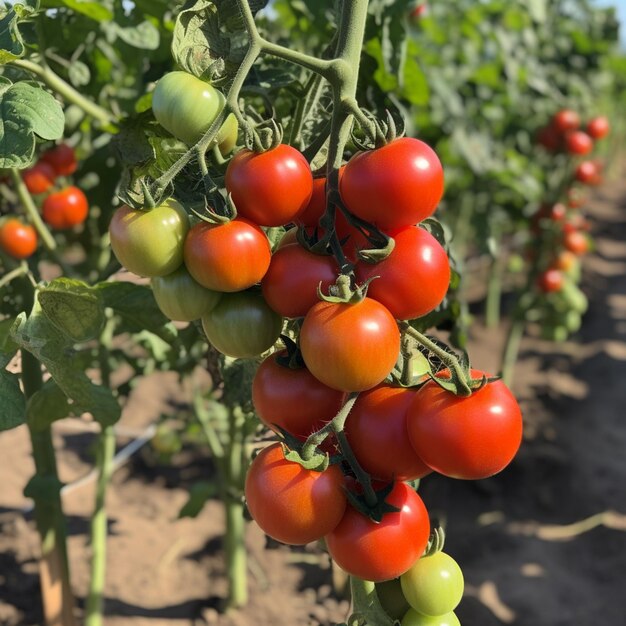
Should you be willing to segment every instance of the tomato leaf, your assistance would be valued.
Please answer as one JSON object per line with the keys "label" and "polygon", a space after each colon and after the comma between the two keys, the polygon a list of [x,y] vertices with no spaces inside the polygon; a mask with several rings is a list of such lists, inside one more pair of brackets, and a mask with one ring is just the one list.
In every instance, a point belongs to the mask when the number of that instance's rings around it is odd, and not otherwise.
{"label": "tomato leaf", "polygon": [[56,140],[62,136],[64,127],[64,118],[61,106],[53,96],[36,83],[24,81],[13,84],[7,78],[0,76],[0,168],[16,167],[21,169],[29,165],[33,157],[37,137],[48,140]]}
{"label": "tomato leaf", "polygon": [[0,370],[0,398],[2,398],[2,408],[0,412],[0,431],[2,431],[14,428],[24,423],[26,415],[26,403],[24,395],[20,388],[18,375],[9,372],[4,368]]}
{"label": "tomato leaf", "polygon": [[81,415],[53,379],[50,379],[44,383],[42,388],[36,392],[30,397],[26,406],[26,419],[33,430],[40,431],[48,427],[55,421],[71,416]]}
{"label": "tomato leaf", "polygon": [[105,31],[112,36],[116,36],[127,44],[135,48],[147,50],[155,50],[159,48],[160,42],[160,34],[158,29],[150,21],[144,21],[137,25],[123,27],[115,22],[106,23]]}
{"label": "tomato leaf", "polygon": [[183,505],[178,514],[178,518],[190,517],[195,519],[202,510],[209,499],[217,495],[217,488],[215,484],[207,481],[201,481],[195,483],[191,486],[187,502]]}
{"label": "tomato leaf", "polygon": [[85,0],[43,0],[43,6],[47,8],[66,7],[95,21],[104,22],[112,20],[114,16],[110,9],[109,9],[100,2]]}
{"label": "tomato leaf", "polygon": [[4,64],[24,56],[25,48],[18,26],[18,16],[15,8],[7,12],[0,20],[0,64]]}

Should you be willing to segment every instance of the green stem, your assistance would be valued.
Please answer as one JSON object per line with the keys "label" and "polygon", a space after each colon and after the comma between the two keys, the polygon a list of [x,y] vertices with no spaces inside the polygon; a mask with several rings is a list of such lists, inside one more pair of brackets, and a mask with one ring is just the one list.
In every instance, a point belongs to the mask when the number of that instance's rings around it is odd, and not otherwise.
{"label": "green stem", "polygon": [[500,320],[502,281],[504,270],[504,264],[499,255],[492,259],[489,274],[485,313],[486,317],[485,321],[488,328],[495,328],[500,324]]}
{"label": "green stem", "polygon": [[47,86],[66,100],[78,106],[87,114],[113,130],[115,126],[116,121],[113,115],[108,111],[85,97],[68,83],[54,72],[47,66],[44,67],[31,61],[24,59],[18,59],[11,62],[14,66],[25,70],[39,77]]}
{"label": "green stem", "polygon": [[518,358],[520,346],[524,333],[526,324],[524,318],[518,315],[514,317],[508,334],[503,354],[501,375],[504,383],[508,386],[512,385],[515,366]]}
{"label": "green stem", "polygon": [[381,605],[376,592],[375,583],[350,576],[350,587],[352,599],[353,611],[352,615],[347,620],[348,626],[352,626],[355,624],[365,624],[373,626],[394,626],[395,620],[386,613]]}
{"label": "green stem", "polygon": [[0,289],[15,279],[27,274],[29,270],[27,263],[24,261],[22,261],[19,266],[4,275],[0,279]]}

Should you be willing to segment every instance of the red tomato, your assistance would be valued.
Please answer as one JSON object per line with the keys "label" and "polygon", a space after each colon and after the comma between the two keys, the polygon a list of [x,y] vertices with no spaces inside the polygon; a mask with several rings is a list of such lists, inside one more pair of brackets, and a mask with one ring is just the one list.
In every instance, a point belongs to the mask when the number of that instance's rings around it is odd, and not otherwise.
{"label": "red tomato", "polygon": [[326,207],[326,177],[313,179],[312,195],[307,205],[297,216],[296,223],[307,226],[316,226],[320,218],[325,211]]}
{"label": "red tomato", "polygon": [[48,163],[41,161],[22,173],[22,177],[27,188],[31,194],[38,194],[46,192],[53,186],[56,173],[52,166]]}
{"label": "red tomato", "polygon": [[37,250],[37,233],[34,227],[28,224],[24,224],[18,218],[9,218],[0,227],[0,248],[8,255],[16,259],[25,259],[31,256]]}
{"label": "red tomato", "polygon": [[320,429],[338,413],[345,401],[347,395],[342,392],[328,387],[315,378],[306,368],[292,369],[278,363],[276,358],[285,356],[286,352],[268,356],[260,365],[253,380],[252,389],[252,397],[255,409],[262,422],[275,431],[278,426],[304,441],[311,433]]}
{"label": "red tomato", "polygon": [[[419,456],[434,470],[449,477],[475,480],[489,477],[504,469],[512,460],[520,446],[522,435],[522,417],[520,409],[514,396],[502,381],[491,382],[468,397],[460,397],[443,389],[433,381],[428,381],[416,394],[408,413],[408,432],[411,443]],[[482,377],[482,372],[472,371],[474,378]],[[449,377],[449,372],[444,372],[441,376]]]}
{"label": "red tomato", "polygon": [[569,131],[577,130],[580,126],[580,117],[577,112],[567,109],[563,109],[555,114],[552,123],[555,129],[562,133],[565,133]]}
{"label": "red tomato", "polygon": [[87,198],[83,192],[78,188],[74,186],[69,186],[59,191],[52,193],[45,198],[42,207],[42,213],[44,221],[52,227],[56,229],[67,229],[80,224],[84,222],[88,214],[89,207]]}
{"label": "red tomato", "polygon": [[360,465],[373,477],[384,481],[397,480],[412,480],[423,477],[431,471],[415,452],[409,441],[406,422],[407,411],[416,392],[410,389],[382,384],[374,388],[360,394],[346,421],[345,433],[349,443]]}
{"label": "red tomato", "polygon": [[349,505],[340,523],[326,538],[327,546],[331,556],[339,566],[349,574],[368,581],[380,582],[398,577],[409,569],[424,552],[430,533],[430,525],[427,510],[419,495],[405,483],[397,482],[385,501],[401,510],[384,514],[380,523],[376,523]]}
{"label": "red tomato", "polygon": [[577,255],[583,255],[588,251],[589,245],[587,237],[582,232],[577,231],[566,232],[564,236],[564,245],[567,250]]}
{"label": "red tomato", "polygon": [[601,175],[600,170],[596,162],[592,161],[582,161],[577,167],[575,171],[575,179],[582,183],[589,185],[598,185],[601,181]]}
{"label": "red tomato", "polygon": [[562,137],[559,131],[551,125],[548,125],[537,132],[537,142],[549,152],[556,152],[562,147]]}
{"label": "red tomato", "polygon": [[231,195],[239,215],[263,226],[280,226],[293,222],[298,214],[308,205],[313,189],[313,179],[309,164],[301,153],[293,147],[282,144],[277,147],[264,153],[257,153],[244,149],[237,153],[231,160],[228,166],[225,179],[226,188]]}
{"label": "red tomato", "polygon": [[253,518],[266,534],[281,542],[293,545],[303,545],[321,538],[333,530],[342,519],[346,508],[346,497],[343,490],[343,475],[338,465],[329,466],[323,473],[305,469],[297,463],[286,460],[281,444],[275,443],[266,448],[253,460],[246,477],[245,494],[248,508]]}
{"label": "red tomato", "polygon": [[66,144],[60,144],[42,153],[41,160],[51,165],[58,176],[71,175],[77,170],[77,163],[74,149]]}
{"label": "red tomato", "polygon": [[306,315],[301,329],[300,343],[303,359],[313,375],[330,387],[346,392],[370,389],[383,381],[393,369],[399,354],[400,336],[396,321],[385,307],[371,298],[365,298],[359,303],[334,303],[322,301],[313,306]]}
{"label": "red tomato", "polygon": [[348,209],[358,217],[383,229],[395,229],[418,223],[431,215],[435,210],[443,194],[444,180],[443,168],[435,152],[425,143],[417,139],[404,137],[396,140],[378,149],[357,153],[350,159],[340,180],[341,195]]}
{"label": "red tomato", "polygon": [[560,291],[563,287],[564,279],[562,272],[559,269],[551,268],[542,273],[538,276],[537,283],[540,290],[545,293],[551,293]]}
{"label": "red tomato", "polygon": [[610,124],[608,118],[604,116],[599,116],[590,120],[587,125],[587,131],[589,135],[595,139],[601,139],[607,136],[610,132]]}
{"label": "red tomato", "polygon": [[416,226],[410,226],[393,234],[395,246],[391,254],[378,264],[358,263],[356,269],[357,280],[362,283],[369,279],[378,276],[368,286],[368,296],[382,303],[396,319],[404,320],[418,318],[435,309],[443,300],[447,292],[450,279],[450,270],[448,257],[444,249],[430,233]]}
{"label": "red tomato", "polygon": [[192,227],[184,242],[184,262],[189,272],[197,282],[209,289],[224,292],[241,291],[259,282],[265,274],[270,264],[271,254],[269,241],[261,228],[248,220],[238,218],[223,224],[212,224],[201,222]]}
{"label": "red tomato", "polygon": [[593,139],[586,133],[582,131],[572,131],[566,135],[566,145],[568,153],[579,155],[585,155],[590,153],[593,149]]}
{"label": "red tomato", "polygon": [[575,254],[567,250],[563,250],[565,251],[560,252],[554,264],[555,268],[559,270],[567,272],[574,267],[577,262]]}
{"label": "red tomato", "polygon": [[551,207],[550,212],[550,219],[554,222],[559,222],[564,220],[567,214],[567,207],[562,203],[556,203]]}
{"label": "red tomato", "polygon": [[324,292],[328,292],[328,287],[334,283],[339,273],[339,269],[333,256],[319,255],[310,252],[297,243],[281,247],[272,256],[269,268],[262,281],[262,290],[264,298],[271,308],[282,316],[292,318],[303,317],[313,305],[319,302],[318,291],[320,283]]}

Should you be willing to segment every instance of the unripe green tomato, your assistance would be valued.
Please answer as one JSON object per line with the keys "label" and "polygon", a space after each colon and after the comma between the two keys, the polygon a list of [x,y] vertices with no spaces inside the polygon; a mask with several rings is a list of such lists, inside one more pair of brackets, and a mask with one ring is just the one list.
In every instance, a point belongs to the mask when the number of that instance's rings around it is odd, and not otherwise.
{"label": "unripe green tomato", "polygon": [[382,607],[389,616],[400,621],[410,607],[402,591],[399,577],[388,581],[382,582],[375,585],[377,596]]}
{"label": "unripe green tomato", "polygon": [[582,320],[580,314],[576,311],[568,311],[565,316],[565,325],[570,333],[575,333],[580,329]]}
{"label": "unripe green tomato", "polygon": [[177,321],[192,321],[200,318],[214,308],[221,297],[221,293],[207,289],[194,280],[183,264],[174,273],[161,277],[154,277],[151,282],[155,299],[160,309],[169,319]]}
{"label": "unripe green tomato", "polygon": [[112,249],[116,257],[125,268],[138,275],[148,277],[165,276],[175,271],[183,262],[183,243],[189,228],[189,221],[187,213],[180,203],[170,198],[159,206],[145,211],[133,209],[125,205],[117,209],[112,218],[109,229]]}
{"label": "unripe green tomato", "polygon": [[[176,71],[164,75],[157,83],[152,99],[152,108],[156,120],[175,137],[189,145],[196,144],[213,122],[224,106],[225,98],[222,93],[208,83],[186,72]],[[227,118],[218,134],[217,141],[223,154],[229,152],[236,142],[238,124],[232,113]]]}
{"label": "unripe green tomato", "polygon": [[420,613],[429,616],[444,615],[454,610],[462,598],[464,587],[464,580],[462,572],[459,566],[453,558],[442,552],[437,552],[433,555],[420,558],[410,569],[401,576],[401,584],[404,595],[411,607]]}
{"label": "unripe green tomato", "polygon": [[410,608],[403,618],[401,624],[403,626],[461,626],[460,622],[457,617],[453,612],[438,616],[426,616]]}
{"label": "unripe green tomato", "polygon": [[224,354],[233,358],[249,358],[257,356],[272,347],[280,335],[283,323],[283,319],[270,308],[260,294],[249,291],[224,293],[215,307],[208,313],[201,318],[204,331],[210,343],[218,350]]}
{"label": "unripe green tomato", "polygon": [[561,294],[571,309],[581,314],[587,310],[588,306],[588,300],[585,294],[573,283],[570,282],[565,284],[561,292]]}

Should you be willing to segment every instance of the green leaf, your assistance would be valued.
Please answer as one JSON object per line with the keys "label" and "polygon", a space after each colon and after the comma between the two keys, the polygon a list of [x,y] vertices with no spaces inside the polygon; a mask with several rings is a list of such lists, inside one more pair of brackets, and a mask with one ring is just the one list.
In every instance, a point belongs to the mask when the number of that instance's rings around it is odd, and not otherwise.
{"label": "green leaf", "polygon": [[50,504],[56,501],[63,484],[56,475],[45,475],[35,474],[28,482],[24,489],[24,493],[25,497],[30,498],[38,502]]}
{"label": "green leaf", "polygon": [[111,21],[114,17],[113,13],[102,3],[90,0],[44,0],[43,5],[47,8],[63,7],[64,6],[93,20],[100,22]]}
{"label": "green leaf", "polygon": [[73,85],[78,87],[86,85],[90,82],[91,74],[89,67],[84,63],[75,59],[70,65],[68,69],[68,76]]}
{"label": "green leaf", "polygon": [[48,427],[55,421],[74,415],[78,415],[76,408],[69,400],[65,394],[52,378],[44,383],[43,387],[32,395],[29,399],[26,408],[26,419],[33,430],[40,431]]}
{"label": "green leaf", "polygon": [[122,41],[135,48],[147,50],[154,50],[158,49],[160,42],[160,34],[158,29],[150,21],[145,21],[135,26],[122,27],[114,22],[108,25],[111,29]]}
{"label": "green leaf", "polygon": [[178,517],[181,518],[188,517],[195,518],[202,510],[208,499],[215,496],[217,493],[216,485],[207,481],[201,481],[195,483],[191,486],[188,499],[179,512]]}
{"label": "green leaf", "polygon": [[0,76],[0,168],[24,168],[32,161],[37,136],[47,140],[55,140],[63,136],[64,118],[61,106],[53,96],[36,83],[24,81],[13,84],[4,77]]}
{"label": "green leaf", "polygon": [[11,360],[18,350],[18,346],[13,342],[10,336],[10,331],[14,322],[14,318],[8,318],[0,321],[0,368],[4,368]]}
{"label": "green leaf", "polygon": [[0,65],[3,65],[24,55],[25,47],[20,33],[18,27],[18,16],[13,8],[4,16],[0,19]]}
{"label": "green leaf", "polygon": [[14,428],[24,423],[26,416],[26,403],[25,398],[20,388],[18,376],[3,369],[0,369],[0,396],[2,404],[0,411],[0,431],[2,431]]}
{"label": "green leaf", "polygon": [[65,278],[61,278],[53,281],[39,292],[39,301],[45,315],[58,329],[75,342],[83,342],[98,336],[104,324],[104,307],[101,292],[81,281]]}

